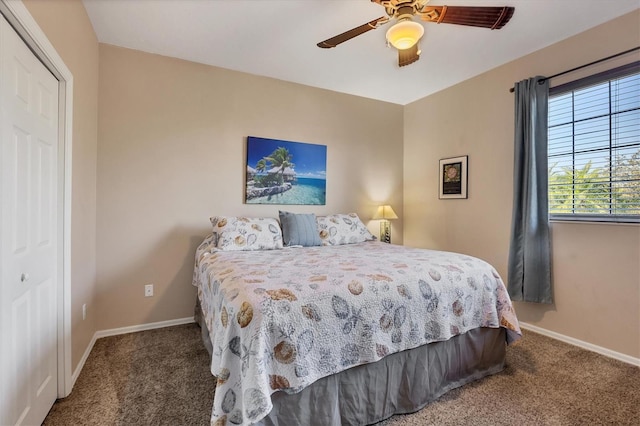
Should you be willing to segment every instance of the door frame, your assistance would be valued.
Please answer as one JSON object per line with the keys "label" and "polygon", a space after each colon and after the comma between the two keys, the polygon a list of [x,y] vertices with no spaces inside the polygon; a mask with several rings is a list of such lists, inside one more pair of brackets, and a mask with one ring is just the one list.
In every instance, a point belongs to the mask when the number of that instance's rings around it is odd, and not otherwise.
{"label": "door frame", "polygon": [[0,12],[44,65],[58,79],[59,103],[58,107],[59,115],[57,197],[58,270],[56,291],[57,299],[57,351],[58,355],[57,374],[58,386],[57,391],[59,399],[68,396],[73,386],[72,374],[71,317],[71,246],[72,144],[73,92],[73,75],[21,0],[0,0]]}

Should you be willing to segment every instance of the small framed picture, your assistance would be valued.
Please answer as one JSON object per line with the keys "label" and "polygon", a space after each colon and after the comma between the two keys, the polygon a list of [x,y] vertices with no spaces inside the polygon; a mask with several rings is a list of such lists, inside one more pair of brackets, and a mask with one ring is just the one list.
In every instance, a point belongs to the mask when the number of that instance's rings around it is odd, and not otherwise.
{"label": "small framed picture", "polygon": [[468,198],[467,192],[468,174],[468,170],[467,166],[468,160],[468,156],[461,156],[451,158],[441,159],[439,163],[439,199],[464,199]]}

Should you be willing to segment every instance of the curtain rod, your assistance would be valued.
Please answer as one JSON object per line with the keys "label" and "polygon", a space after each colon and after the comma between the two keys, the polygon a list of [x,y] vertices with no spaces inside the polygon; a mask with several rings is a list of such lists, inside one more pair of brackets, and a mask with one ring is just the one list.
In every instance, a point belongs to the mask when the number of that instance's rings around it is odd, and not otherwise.
{"label": "curtain rod", "polygon": [[[576,67],[566,71],[561,72],[545,78],[539,80],[539,83],[543,83],[544,81],[570,73],[593,65],[615,58],[635,51],[640,50],[640,46],[638,46],[633,48],[610,56],[591,62],[587,64]],[[516,90],[513,86],[509,91],[512,93]]]}

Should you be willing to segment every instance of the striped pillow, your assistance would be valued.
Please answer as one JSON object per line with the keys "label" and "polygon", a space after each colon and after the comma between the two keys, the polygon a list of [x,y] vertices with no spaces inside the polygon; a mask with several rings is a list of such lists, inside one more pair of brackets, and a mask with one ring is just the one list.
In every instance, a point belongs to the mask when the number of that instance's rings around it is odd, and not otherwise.
{"label": "striped pillow", "polygon": [[307,247],[312,246],[321,246],[322,242],[320,239],[317,227],[316,218],[315,214],[297,214],[283,211],[279,211],[279,216],[282,229],[284,245],[289,246],[299,245]]}

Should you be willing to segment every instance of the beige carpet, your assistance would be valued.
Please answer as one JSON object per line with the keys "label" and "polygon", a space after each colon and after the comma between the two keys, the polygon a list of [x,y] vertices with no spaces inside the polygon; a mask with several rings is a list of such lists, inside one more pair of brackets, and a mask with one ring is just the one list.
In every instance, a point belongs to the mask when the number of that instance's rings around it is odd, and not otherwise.
{"label": "beige carpet", "polygon": [[[502,373],[486,378],[450,392],[417,413],[396,416],[382,422],[378,426],[429,425],[640,425],[640,369],[530,332],[526,332],[520,343],[507,349],[507,367]],[[45,421],[44,425],[208,425],[215,383],[209,371],[209,356],[201,341],[199,328],[194,324],[186,325],[98,339],[69,398],[56,402]]]}

